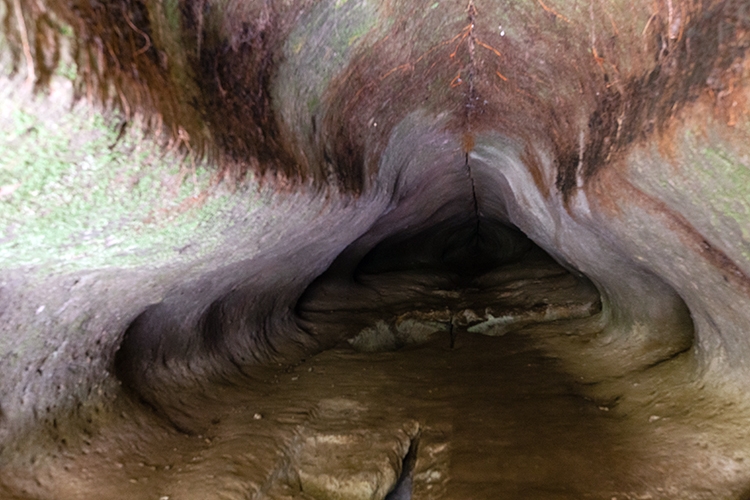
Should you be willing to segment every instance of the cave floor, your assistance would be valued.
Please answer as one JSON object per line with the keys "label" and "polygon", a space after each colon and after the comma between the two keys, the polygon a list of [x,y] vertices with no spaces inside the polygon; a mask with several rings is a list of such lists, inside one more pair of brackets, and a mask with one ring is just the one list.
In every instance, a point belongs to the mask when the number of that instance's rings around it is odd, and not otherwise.
{"label": "cave floor", "polygon": [[538,338],[586,327],[588,320],[552,322],[495,338],[465,331],[456,333],[453,348],[446,333],[427,344],[394,352],[360,353],[344,347],[326,351],[295,366],[256,371],[252,383],[218,385],[191,403],[193,415],[207,424],[201,434],[187,435],[174,431],[148,413],[127,409],[77,448],[72,445],[27,467],[4,471],[29,498],[189,499],[238,498],[310,499],[315,498],[348,499],[380,498],[391,487],[407,449],[417,441],[412,496],[390,497],[422,499],[551,499],[743,498],[742,484],[748,485],[748,437],[741,420],[734,419],[731,409],[709,402],[695,385],[678,383],[684,356],[616,381],[583,384],[564,369],[560,357],[538,347]]}
{"label": "cave floor", "polygon": [[[405,316],[448,320],[451,327],[440,328],[414,343],[368,352],[356,349],[361,332],[378,333],[372,326],[386,301],[392,315],[404,318],[402,295],[387,293],[367,279],[370,296],[357,295],[336,315],[326,308],[342,300],[323,286],[305,314],[321,329],[347,329],[349,339],[295,364],[247,368],[242,376],[175,393],[171,418],[188,424],[193,432],[182,432],[142,404],[122,395],[85,430],[59,422],[50,436],[57,449],[35,452],[30,445],[27,456],[0,470],[0,499],[201,499],[348,500],[383,499],[487,500],[506,499],[560,500],[565,499],[747,499],[750,495],[750,411],[699,380],[692,350],[655,364],[604,377],[593,377],[618,354],[601,334],[602,322],[589,290],[549,260],[535,257],[495,275],[489,303],[471,291],[467,302],[491,304],[495,313],[538,307],[531,317],[519,312],[515,330],[489,329],[480,333],[455,319],[466,316],[466,304],[456,299],[452,313],[434,309],[445,302],[447,291],[420,285],[419,275],[400,280],[422,309]],[[538,311],[556,311],[554,320],[527,322],[544,315]],[[390,283],[391,274],[376,279]],[[535,306],[541,296],[547,303]]]}

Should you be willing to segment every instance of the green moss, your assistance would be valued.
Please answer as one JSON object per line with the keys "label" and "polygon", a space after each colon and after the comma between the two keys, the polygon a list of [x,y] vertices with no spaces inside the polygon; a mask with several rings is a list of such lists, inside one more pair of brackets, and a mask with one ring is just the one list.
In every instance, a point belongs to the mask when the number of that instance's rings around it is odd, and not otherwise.
{"label": "green moss", "polygon": [[[700,151],[701,156],[696,158],[696,165],[703,168],[696,169],[698,174],[703,177],[707,188],[703,192],[705,202],[713,209],[713,214],[722,217],[729,217],[735,221],[741,232],[743,241],[750,242],[750,165],[743,164],[727,150],[711,148],[705,148]],[[714,217],[712,223],[717,226],[722,222]],[[750,253],[746,257],[750,258]]]}
{"label": "green moss", "polygon": [[72,37],[74,34],[73,28],[70,25],[62,23],[58,25],[58,30],[61,35],[67,37]]}
{"label": "green moss", "polygon": [[[211,226],[210,234],[217,234],[222,224],[219,214],[236,203],[222,187],[216,185],[209,170],[174,152],[165,154],[135,126],[119,138],[120,127],[117,118],[110,122],[94,109],[80,106],[71,111],[65,106],[50,105],[49,101],[23,102],[9,95],[0,97],[0,107],[8,111],[6,119],[0,119],[0,266],[6,268],[34,266],[74,269],[158,265],[180,257],[181,249],[190,245],[192,255],[213,249],[216,241],[194,241],[201,228]],[[248,210],[257,205],[257,200],[242,200]]]}
{"label": "green moss", "polygon": [[77,64],[73,61],[66,61],[59,64],[55,70],[54,74],[62,77],[67,79],[71,81],[75,81],[76,79],[78,68]]}
{"label": "green moss", "polygon": [[175,33],[179,32],[181,29],[181,22],[180,3],[176,0],[165,0],[162,5],[167,23],[170,30]]}
{"label": "green moss", "polygon": [[378,14],[378,3],[370,1],[340,2],[330,0],[317,3],[304,17],[287,39],[284,50],[284,63],[277,68],[276,79],[285,83],[274,87],[274,102],[281,108],[277,110],[286,123],[297,128],[293,131],[297,137],[307,137],[312,134],[310,117],[317,113],[330,82],[346,65],[356,50],[358,42],[373,29],[380,28],[383,23]]}
{"label": "green moss", "polygon": [[320,104],[320,99],[319,97],[314,95],[315,96],[311,96],[308,100],[308,112],[312,115],[319,106]]}
{"label": "green moss", "polygon": [[685,155],[684,160],[685,166],[676,177],[671,179],[670,183],[690,192],[693,198],[700,201],[700,209],[715,232],[719,232],[726,241],[732,241],[736,249],[740,251],[744,259],[750,262],[750,251],[747,250],[750,244],[750,167],[747,156],[741,156],[742,143],[740,149],[718,137],[706,139],[702,133],[698,134],[688,132],[684,135],[681,149]]}

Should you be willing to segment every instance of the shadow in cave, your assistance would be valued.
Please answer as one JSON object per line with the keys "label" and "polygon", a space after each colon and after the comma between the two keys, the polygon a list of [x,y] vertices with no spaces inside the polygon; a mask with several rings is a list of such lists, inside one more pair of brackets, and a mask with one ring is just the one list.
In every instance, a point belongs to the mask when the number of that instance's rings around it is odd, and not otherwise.
{"label": "shadow in cave", "polygon": [[[352,259],[349,254],[363,253],[355,243],[321,276],[310,285],[297,304],[295,311],[299,326],[315,337],[346,340],[357,349],[359,333],[373,337],[373,342],[360,342],[364,350],[380,350],[377,343],[382,341],[384,350],[416,342],[429,336],[429,331],[450,331],[463,327],[473,332],[497,335],[534,323],[591,316],[601,309],[598,292],[588,280],[567,271],[517,229],[494,219],[480,219],[477,225],[472,218],[455,217],[421,230],[392,235],[375,245],[360,259]],[[388,344],[389,335],[395,339]]]}
{"label": "shadow in cave", "polygon": [[355,271],[355,276],[397,272],[422,271],[437,274],[449,274],[459,283],[463,283],[490,270],[522,259],[535,245],[520,230],[493,219],[480,218],[474,223],[474,218],[454,217],[413,234],[405,233],[392,235],[377,244],[359,263]]}

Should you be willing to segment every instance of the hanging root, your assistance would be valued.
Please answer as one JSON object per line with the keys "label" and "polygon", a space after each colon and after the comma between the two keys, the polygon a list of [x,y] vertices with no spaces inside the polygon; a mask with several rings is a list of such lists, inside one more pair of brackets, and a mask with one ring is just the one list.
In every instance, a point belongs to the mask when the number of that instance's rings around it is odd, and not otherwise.
{"label": "hanging root", "polygon": [[35,68],[27,31],[26,25],[20,3],[20,0],[13,0],[13,5],[22,44],[23,52],[26,60],[27,72],[26,85],[30,88],[32,88],[36,80]]}

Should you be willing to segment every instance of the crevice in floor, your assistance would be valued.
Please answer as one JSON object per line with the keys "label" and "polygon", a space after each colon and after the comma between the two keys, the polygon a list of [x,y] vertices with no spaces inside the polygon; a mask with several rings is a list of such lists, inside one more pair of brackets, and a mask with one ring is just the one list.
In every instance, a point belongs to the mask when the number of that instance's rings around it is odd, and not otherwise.
{"label": "crevice in floor", "polygon": [[412,496],[413,482],[413,475],[416,462],[421,432],[412,438],[408,451],[403,460],[401,474],[396,484],[393,489],[385,498],[385,500],[411,500]]}

